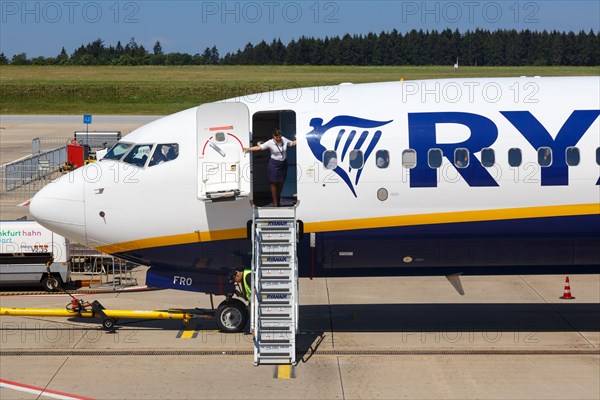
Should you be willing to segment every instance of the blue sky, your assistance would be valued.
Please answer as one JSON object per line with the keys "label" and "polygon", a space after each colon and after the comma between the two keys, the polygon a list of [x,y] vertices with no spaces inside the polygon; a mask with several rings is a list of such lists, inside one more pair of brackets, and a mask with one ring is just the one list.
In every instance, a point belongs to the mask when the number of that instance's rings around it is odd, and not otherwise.
{"label": "blue sky", "polygon": [[264,39],[268,42],[279,37],[285,43],[302,35],[319,37],[396,30],[404,33],[412,29],[457,29],[461,31],[478,29],[515,29],[575,31],[600,31],[600,0],[571,1],[555,0],[533,1],[332,1],[164,1],[80,1],[74,0],[44,1],[0,0],[0,51],[9,57],[24,51],[29,57],[58,55],[63,45],[70,54],[79,46],[100,38],[113,46],[119,39],[124,44],[134,37],[137,43],[151,49],[156,40],[160,40],[165,52],[201,53],[204,48],[216,45],[221,54],[243,48],[248,41],[255,44]]}

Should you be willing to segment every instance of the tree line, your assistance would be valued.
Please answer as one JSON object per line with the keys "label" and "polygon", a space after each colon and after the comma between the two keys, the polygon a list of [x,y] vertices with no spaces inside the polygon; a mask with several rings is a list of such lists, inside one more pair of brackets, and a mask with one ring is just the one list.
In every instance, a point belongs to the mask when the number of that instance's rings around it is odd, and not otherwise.
{"label": "tree line", "polygon": [[124,46],[119,42],[114,46],[106,46],[102,38],[82,46],[69,55],[64,47],[56,57],[40,57],[28,58],[25,53],[16,54],[10,59],[0,53],[0,64],[27,65],[250,65],[448,65],[459,61],[460,66],[600,66],[600,35],[591,31],[587,32],[532,31],[500,30],[492,31],[479,29],[462,33],[448,29],[442,31],[413,30],[404,34],[394,30],[387,32],[319,38],[303,36],[296,40],[292,40],[286,45],[279,39],[274,39],[269,43],[262,41],[257,44],[248,43],[244,48],[221,56],[216,46],[205,48],[202,53],[191,54],[178,52],[165,53],[158,40],[150,51],[132,39]]}

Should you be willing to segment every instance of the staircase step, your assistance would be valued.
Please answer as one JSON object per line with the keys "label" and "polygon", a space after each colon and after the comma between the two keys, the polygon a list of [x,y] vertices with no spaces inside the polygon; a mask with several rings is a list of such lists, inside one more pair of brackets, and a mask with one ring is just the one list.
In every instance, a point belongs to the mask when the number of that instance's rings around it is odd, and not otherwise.
{"label": "staircase step", "polygon": [[254,319],[252,328],[256,335],[254,356],[256,365],[263,364],[284,364],[295,363],[295,337],[297,329],[297,272],[298,264],[297,259],[296,232],[297,222],[295,218],[295,208],[281,208],[254,208],[254,227],[253,262],[256,296],[256,301],[252,304]]}
{"label": "staircase step", "polygon": [[279,365],[288,364],[292,363],[291,358],[292,357],[266,357],[262,356],[264,357],[260,357],[260,362],[257,362],[256,365]]}
{"label": "staircase step", "polygon": [[259,298],[262,304],[274,306],[277,305],[284,306],[289,305],[292,299],[292,295],[288,293],[289,294],[277,293],[262,293]]}
{"label": "staircase step", "polygon": [[289,279],[275,279],[269,280],[265,279],[264,281],[260,282],[259,290],[261,290],[261,292],[281,290],[290,290],[292,283]]}
{"label": "staircase step", "polygon": [[258,336],[258,338],[260,345],[267,344],[267,342],[273,342],[271,344],[276,344],[289,345],[292,340],[294,340],[290,337],[294,335],[290,332],[277,332],[261,331]]}
{"label": "staircase step", "polygon": [[263,345],[259,344],[259,354],[267,356],[283,356],[291,354],[294,349],[292,344],[265,344]]}

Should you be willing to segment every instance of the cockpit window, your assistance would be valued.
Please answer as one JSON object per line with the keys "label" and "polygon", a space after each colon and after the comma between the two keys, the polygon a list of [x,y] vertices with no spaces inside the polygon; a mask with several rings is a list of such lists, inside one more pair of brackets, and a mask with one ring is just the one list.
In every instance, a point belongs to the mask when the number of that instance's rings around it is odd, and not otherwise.
{"label": "cockpit window", "polygon": [[179,149],[178,144],[158,144],[154,152],[150,161],[149,166],[153,166],[159,164],[176,159],[178,157]]}
{"label": "cockpit window", "polygon": [[104,159],[120,160],[127,151],[131,148],[132,144],[126,143],[118,143],[113,146],[103,158]]}
{"label": "cockpit window", "polygon": [[149,144],[145,144],[143,145],[139,145],[135,146],[123,160],[123,162],[131,164],[139,167],[143,167],[145,165],[151,151],[153,145]]}

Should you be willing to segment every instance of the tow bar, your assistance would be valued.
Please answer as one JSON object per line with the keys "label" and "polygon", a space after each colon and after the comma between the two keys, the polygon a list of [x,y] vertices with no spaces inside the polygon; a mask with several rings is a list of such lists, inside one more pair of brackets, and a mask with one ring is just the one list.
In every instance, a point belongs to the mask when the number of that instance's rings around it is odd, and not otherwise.
{"label": "tow bar", "polygon": [[73,298],[71,301],[64,309],[60,308],[0,308],[0,316],[26,316],[49,317],[62,317],[71,318],[75,317],[86,318],[96,318],[101,319],[103,328],[107,330],[113,330],[119,318],[138,319],[162,319],[183,320],[187,325],[192,318],[200,317],[203,314],[211,314],[211,310],[199,310],[201,313],[192,313],[176,309],[146,311],[142,310],[113,310],[105,309],[97,300],[91,303],[78,299]]}

